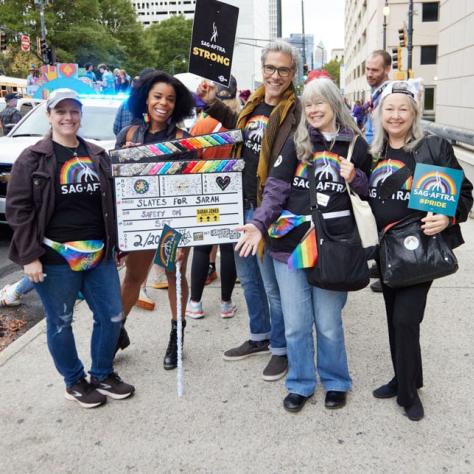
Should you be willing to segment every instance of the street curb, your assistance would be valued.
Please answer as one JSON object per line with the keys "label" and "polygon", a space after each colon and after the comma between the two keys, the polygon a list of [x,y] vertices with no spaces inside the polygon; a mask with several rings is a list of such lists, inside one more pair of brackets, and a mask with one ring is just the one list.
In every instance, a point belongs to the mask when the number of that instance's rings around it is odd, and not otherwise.
{"label": "street curb", "polygon": [[19,352],[28,345],[35,339],[46,331],[45,324],[46,326],[46,320],[45,318],[28,330],[20,337],[7,346],[7,347],[0,352],[0,368],[4,365]]}

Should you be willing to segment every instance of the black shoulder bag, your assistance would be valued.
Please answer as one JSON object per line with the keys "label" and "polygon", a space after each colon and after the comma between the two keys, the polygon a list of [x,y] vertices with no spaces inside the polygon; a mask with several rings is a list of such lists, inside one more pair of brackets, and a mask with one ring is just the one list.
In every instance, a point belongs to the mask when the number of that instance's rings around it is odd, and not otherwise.
{"label": "black shoulder bag", "polygon": [[380,264],[382,280],[386,285],[393,288],[406,287],[430,281],[456,272],[458,268],[458,262],[453,252],[444,239],[442,232],[432,236],[427,236],[421,228],[420,220],[425,214],[414,213],[393,224],[389,224],[380,234]]}
{"label": "black shoulder bag", "polygon": [[342,236],[333,235],[329,233],[321,211],[318,206],[315,173],[314,165],[308,166],[310,190],[311,213],[315,228],[318,255],[315,267],[306,269],[308,281],[311,285],[325,289],[337,291],[352,291],[359,290],[367,286],[369,282],[369,272],[367,262],[366,253],[362,246],[356,225]]}

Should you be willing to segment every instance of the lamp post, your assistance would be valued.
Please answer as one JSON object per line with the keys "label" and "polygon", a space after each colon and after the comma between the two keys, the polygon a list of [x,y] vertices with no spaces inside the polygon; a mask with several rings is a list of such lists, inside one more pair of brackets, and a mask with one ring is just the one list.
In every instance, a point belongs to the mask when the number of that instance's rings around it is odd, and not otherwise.
{"label": "lamp post", "polygon": [[390,12],[390,8],[388,4],[388,0],[385,0],[385,4],[383,8],[383,15],[384,19],[383,26],[383,49],[385,52],[386,48],[386,44],[387,40],[386,36],[387,36],[386,32],[387,26],[387,17],[389,16]]}

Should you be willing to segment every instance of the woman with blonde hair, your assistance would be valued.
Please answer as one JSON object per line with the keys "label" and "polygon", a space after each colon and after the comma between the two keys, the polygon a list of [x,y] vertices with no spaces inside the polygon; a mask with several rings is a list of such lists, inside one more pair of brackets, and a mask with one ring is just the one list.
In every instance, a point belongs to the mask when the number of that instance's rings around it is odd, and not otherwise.
{"label": "woman with blonde hair", "polygon": [[[472,184],[464,177],[461,188],[459,201],[455,217],[451,218],[442,214],[422,213],[408,207],[413,173],[417,162],[452,168],[461,169],[451,145],[439,136],[425,137],[421,125],[416,89],[411,82],[399,81],[388,84],[382,93],[381,100],[374,117],[375,135],[371,150],[374,162],[369,184],[370,203],[380,230],[411,215],[420,214],[420,223],[422,231],[429,236],[441,234],[452,249],[464,243],[458,222],[465,221],[472,206]],[[422,365],[420,343],[420,324],[423,319],[427,297],[432,281],[398,288],[392,288],[381,282],[386,309],[391,357],[395,376],[386,384],[373,391],[375,398],[388,398],[397,397],[398,404],[403,407],[410,420],[417,421],[423,418],[424,410],[417,390],[423,386]]]}
{"label": "woman with blonde hair", "polygon": [[[318,206],[322,208],[326,226],[332,235],[352,235],[356,229],[346,183],[350,183],[352,190],[362,196],[366,196],[370,159],[366,143],[344,103],[342,95],[336,85],[329,78],[318,78],[306,85],[301,98],[304,112],[294,136],[289,138],[280,156],[275,163],[266,184],[262,205],[257,209],[251,222],[238,229],[244,232],[236,247],[243,256],[255,253],[262,238],[268,233],[270,250],[280,291],[287,339],[289,368],[286,384],[289,393],[283,403],[285,410],[292,412],[300,411],[316,389],[316,372],[326,392],[325,407],[331,409],[340,408],[345,405],[347,392],[351,389],[352,383],[348,368],[341,313],[347,298],[347,292],[329,290],[309,285],[304,268],[289,268],[294,252],[308,231],[311,199],[309,173],[315,173]],[[281,236],[275,221],[281,221],[289,213],[304,221]],[[317,368],[314,363],[313,325],[316,327],[317,345]],[[350,143],[356,138],[351,162],[346,159]]]}

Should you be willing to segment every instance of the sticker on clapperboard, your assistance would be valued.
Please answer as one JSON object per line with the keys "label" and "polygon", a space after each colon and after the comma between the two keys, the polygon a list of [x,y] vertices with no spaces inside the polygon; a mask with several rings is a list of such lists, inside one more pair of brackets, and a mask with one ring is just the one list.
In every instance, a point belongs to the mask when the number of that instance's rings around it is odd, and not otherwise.
{"label": "sticker on clapperboard", "polygon": [[219,222],[220,218],[220,213],[219,208],[200,208],[202,209],[197,209],[196,213],[196,218],[198,223],[212,223]]}

